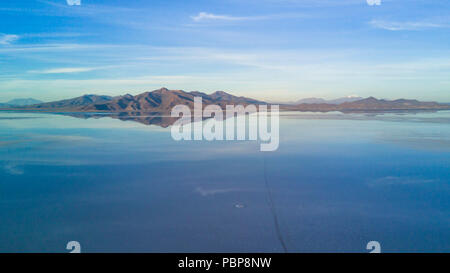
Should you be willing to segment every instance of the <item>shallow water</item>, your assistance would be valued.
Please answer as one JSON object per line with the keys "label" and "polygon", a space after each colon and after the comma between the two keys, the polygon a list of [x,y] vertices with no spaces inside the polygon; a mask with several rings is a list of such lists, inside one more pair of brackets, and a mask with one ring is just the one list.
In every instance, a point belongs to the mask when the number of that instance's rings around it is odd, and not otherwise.
{"label": "shallow water", "polygon": [[433,113],[346,114],[338,113],[282,113],[280,121],[280,148],[274,152],[260,152],[256,141],[173,141],[168,128],[105,117],[85,119],[51,114],[0,112],[0,252],[68,252],[65,248],[68,241],[80,241],[83,252],[365,252],[367,241],[379,241],[383,252],[450,252],[450,110]]}

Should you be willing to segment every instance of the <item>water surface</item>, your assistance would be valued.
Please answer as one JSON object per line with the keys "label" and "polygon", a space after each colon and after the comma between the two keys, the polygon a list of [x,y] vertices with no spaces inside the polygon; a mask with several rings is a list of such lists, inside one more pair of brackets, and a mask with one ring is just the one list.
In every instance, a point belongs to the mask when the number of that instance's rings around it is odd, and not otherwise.
{"label": "water surface", "polygon": [[80,241],[83,252],[366,252],[366,243],[373,240],[380,241],[383,252],[450,252],[450,111],[435,112],[370,114],[314,113],[283,113],[280,122],[280,148],[275,152],[260,152],[257,141],[173,141],[168,128],[106,117],[85,119],[54,114],[0,112],[0,252],[66,252],[67,241]]}

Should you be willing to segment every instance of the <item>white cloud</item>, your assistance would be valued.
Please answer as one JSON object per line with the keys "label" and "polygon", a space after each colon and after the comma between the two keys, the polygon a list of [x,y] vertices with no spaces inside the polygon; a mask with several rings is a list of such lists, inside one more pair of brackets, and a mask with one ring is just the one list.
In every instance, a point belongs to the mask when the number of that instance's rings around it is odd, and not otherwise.
{"label": "white cloud", "polygon": [[372,6],[375,5],[381,5],[381,0],[366,0],[368,5]]}
{"label": "white cloud", "polygon": [[33,38],[37,37],[38,38],[61,38],[74,37],[89,36],[93,34],[84,33],[66,32],[48,32],[46,33],[36,33],[22,34],[21,36],[25,38],[29,38],[29,37]]}
{"label": "white cloud", "polygon": [[447,25],[439,24],[440,23],[426,22],[399,22],[389,21],[377,20],[373,20],[369,22],[369,24],[376,28],[378,28],[392,31],[411,30],[417,30],[433,28],[439,28],[448,27]]}
{"label": "white cloud", "polygon": [[76,68],[59,68],[44,70],[37,70],[29,71],[29,73],[46,74],[57,74],[74,73],[87,72],[92,71],[97,69],[99,68],[80,67]]}
{"label": "white cloud", "polygon": [[228,22],[237,21],[247,21],[268,20],[286,19],[293,18],[307,18],[312,16],[302,13],[288,13],[272,14],[256,16],[240,16],[222,15],[204,12],[200,12],[197,16],[191,16],[192,20],[196,22],[209,21],[209,22],[214,21],[230,21]]}
{"label": "white cloud", "polygon": [[37,44],[19,45],[12,47],[6,47],[0,48],[0,53],[26,52],[50,52],[52,53],[62,51],[80,51],[84,50],[105,49],[103,50],[114,48],[125,48],[132,49],[137,47],[130,46],[126,46],[107,44],[70,44],[66,43],[64,44]]}
{"label": "white cloud", "polygon": [[18,35],[8,34],[0,34],[0,44],[3,45],[8,45],[16,41],[20,38]]}
{"label": "white cloud", "polygon": [[77,6],[81,5],[81,0],[67,0],[67,4],[71,6],[77,5]]}
{"label": "white cloud", "polygon": [[194,21],[198,22],[206,20],[214,20],[233,21],[253,20],[259,20],[268,18],[267,16],[263,16],[243,17],[238,17],[226,15],[220,15],[204,12],[200,12],[199,14],[195,16],[191,16],[191,17]]}
{"label": "white cloud", "polygon": [[[437,90],[430,95],[430,100],[444,100],[448,90],[448,83],[441,83],[448,78],[450,62],[444,50],[440,53],[432,52],[421,58],[412,59],[396,58],[392,60],[381,59],[376,61],[360,57],[372,55],[384,56],[385,50],[357,50],[353,48],[328,51],[299,49],[265,50],[235,50],[220,48],[182,47],[160,47],[129,45],[117,47],[107,47],[99,45],[59,45],[60,50],[75,50],[86,51],[86,56],[91,56],[91,52],[101,59],[73,60],[73,53],[67,54],[66,68],[49,63],[44,67],[34,67],[22,72],[47,73],[48,77],[32,77],[11,72],[0,75],[0,93],[14,95],[14,92],[41,92],[46,95],[60,98],[60,90],[65,90],[68,97],[77,95],[81,92],[114,94],[119,95],[126,90],[143,91],[167,85],[173,89],[212,91],[223,88],[247,96],[265,100],[293,99],[292,95],[302,92],[303,96],[320,96],[339,97],[357,92],[360,96],[373,95],[394,98],[413,92],[419,93],[424,88]],[[133,55],[118,59],[112,68],[110,58],[117,49],[133,52]],[[89,70],[108,69],[103,73],[99,73],[96,78],[85,78]],[[55,50],[53,46],[39,45],[39,53],[44,50],[51,53],[47,57],[52,58]],[[387,92],[379,91],[382,87],[388,90],[406,90],[393,92],[397,97],[391,97]],[[19,51],[17,56],[34,58],[34,52],[26,53]],[[165,77],[157,76],[162,68],[171,70]],[[69,79],[60,79],[59,75],[70,75],[78,77]],[[11,50],[11,47],[0,47],[0,56],[3,51]],[[195,71],[190,71],[193,66],[200,67]],[[120,67],[127,67],[127,69],[112,69]],[[59,73],[80,73],[78,74],[57,74]],[[300,81],[291,81],[294,77]],[[63,63],[57,58],[58,63]],[[32,69],[39,71],[28,71]]]}

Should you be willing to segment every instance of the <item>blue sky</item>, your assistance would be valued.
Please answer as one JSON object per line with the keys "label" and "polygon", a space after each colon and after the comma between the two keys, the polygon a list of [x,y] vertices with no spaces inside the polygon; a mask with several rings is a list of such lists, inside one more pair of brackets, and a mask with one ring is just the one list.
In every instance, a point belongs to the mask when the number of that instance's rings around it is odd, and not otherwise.
{"label": "blue sky", "polygon": [[23,0],[19,1],[0,1],[0,101],[23,97],[32,97],[48,101],[92,93],[113,95],[136,94],[165,86],[170,89],[197,90],[209,93],[218,90],[273,101],[285,101],[308,97],[332,98],[351,95],[370,96],[392,99],[403,97],[450,102],[450,0],[380,0],[350,0],[163,0],[81,0],[81,5],[69,5],[67,0]]}

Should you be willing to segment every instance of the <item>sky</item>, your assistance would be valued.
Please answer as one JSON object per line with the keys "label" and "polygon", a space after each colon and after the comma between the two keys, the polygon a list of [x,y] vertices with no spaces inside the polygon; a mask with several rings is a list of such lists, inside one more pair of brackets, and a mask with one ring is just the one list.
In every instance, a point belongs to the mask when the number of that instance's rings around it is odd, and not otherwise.
{"label": "sky", "polygon": [[391,99],[404,98],[450,102],[450,1],[445,0],[160,0],[22,0],[20,1],[0,1],[0,102],[16,98],[31,97],[46,101],[62,99],[88,94],[121,95],[128,93],[133,95],[163,87],[209,93],[220,90],[233,94],[271,101],[289,101],[310,97],[334,98],[353,95]]}

